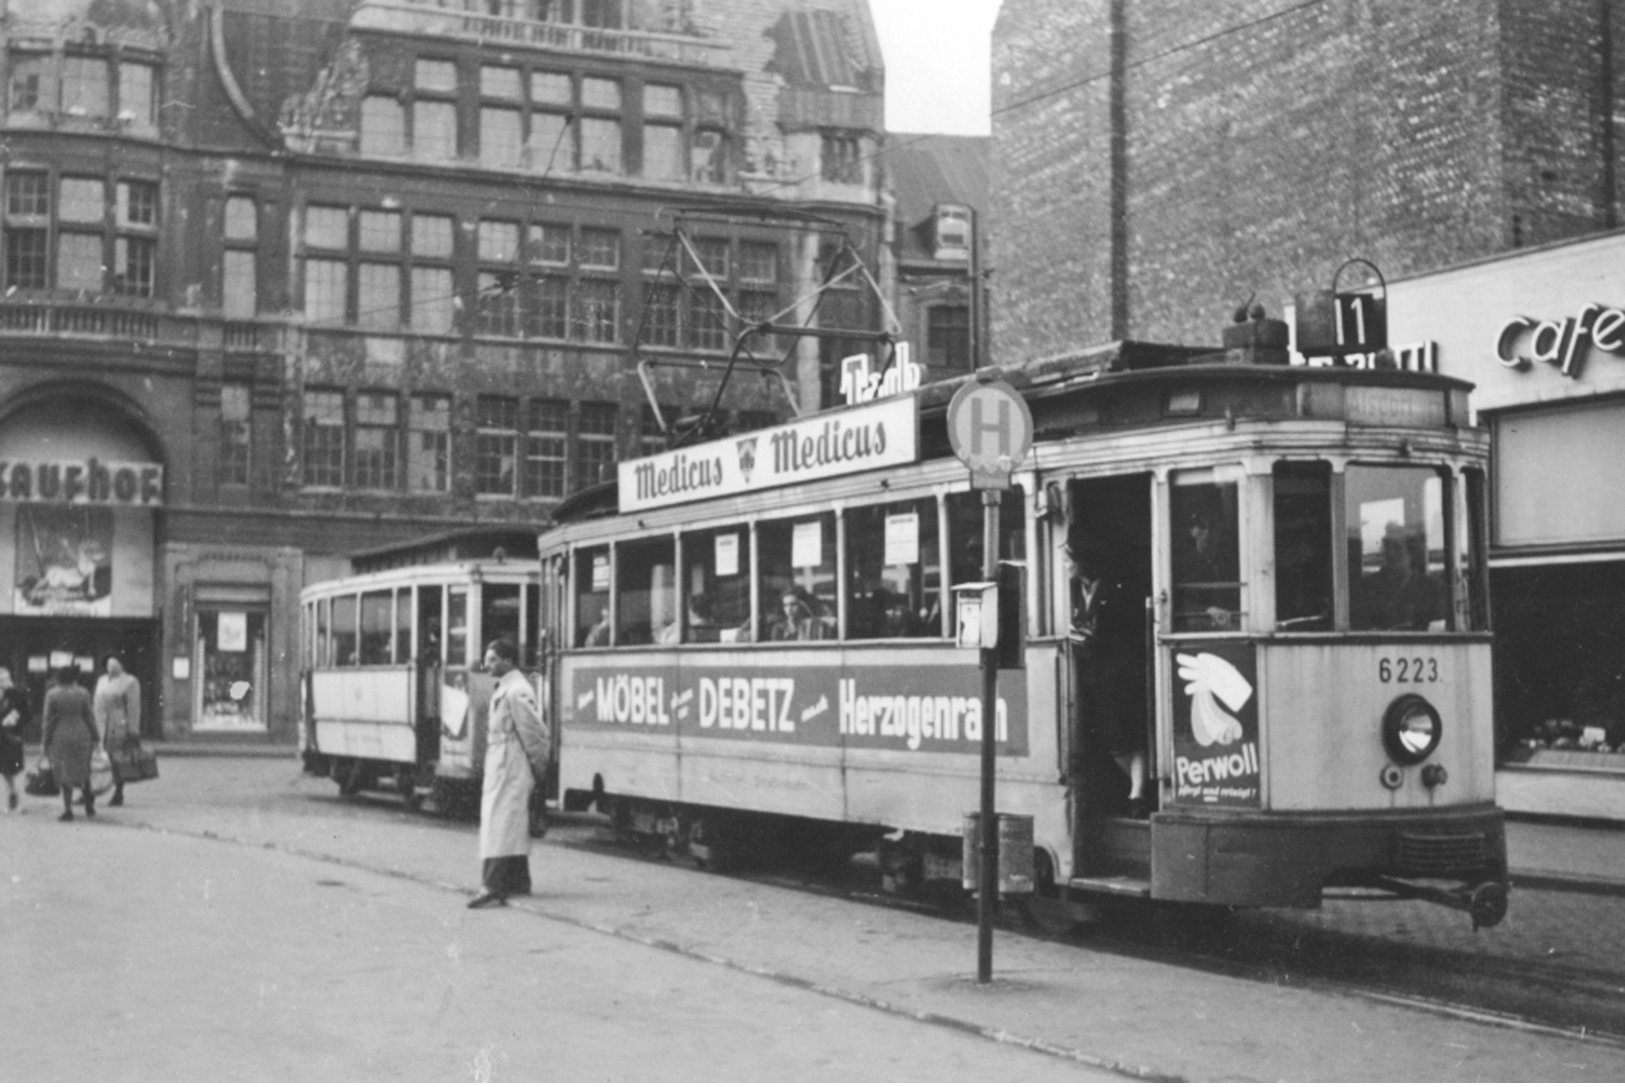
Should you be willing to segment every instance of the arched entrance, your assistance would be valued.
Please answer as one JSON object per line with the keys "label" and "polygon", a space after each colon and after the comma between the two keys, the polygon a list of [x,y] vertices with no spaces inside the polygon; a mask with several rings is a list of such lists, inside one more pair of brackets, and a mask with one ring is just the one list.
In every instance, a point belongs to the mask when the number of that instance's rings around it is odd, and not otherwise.
{"label": "arched entrance", "polygon": [[143,733],[157,735],[159,637],[155,534],[165,486],[162,448],[138,411],[120,404],[115,394],[92,390],[42,389],[12,402],[0,416],[0,662],[29,690],[34,710],[29,739],[39,737],[39,712],[50,676],[66,664],[78,666],[83,684],[91,687],[107,656],[115,654],[143,686]]}

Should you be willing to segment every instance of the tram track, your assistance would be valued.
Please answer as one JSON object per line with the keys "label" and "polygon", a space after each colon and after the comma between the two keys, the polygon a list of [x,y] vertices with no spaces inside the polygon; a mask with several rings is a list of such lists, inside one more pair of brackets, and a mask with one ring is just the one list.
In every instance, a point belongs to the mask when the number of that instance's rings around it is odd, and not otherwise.
{"label": "tram track", "polygon": [[[1196,914],[1165,903],[1136,907],[1126,901],[1106,920],[1069,935],[1047,932],[1003,910],[997,927],[1024,937],[1269,984],[1356,997],[1447,1018],[1625,1051],[1625,973],[1453,950],[1329,929],[1324,923],[1306,924],[1285,911],[1262,910]],[[712,871],[711,875],[974,925],[974,898],[947,895],[936,901],[901,898],[881,891],[875,867],[854,861],[836,876],[769,866]],[[648,845],[607,839],[608,828],[594,827],[594,837],[560,835],[555,845],[663,864],[693,863]],[[1373,903],[1371,908],[1393,908],[1389,903]]]}

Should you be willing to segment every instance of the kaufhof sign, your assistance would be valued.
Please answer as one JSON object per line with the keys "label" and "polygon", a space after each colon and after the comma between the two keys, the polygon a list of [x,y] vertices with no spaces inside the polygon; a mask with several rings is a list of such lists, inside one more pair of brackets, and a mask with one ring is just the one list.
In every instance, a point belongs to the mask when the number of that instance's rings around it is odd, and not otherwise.
{"label": "kaufhof sign", "polygon": [[1502,365],[1515,370],[1528,370],[1537,362],[1551,366],[1567,377],[1578,380],[1591,350],[1625,356],[1625,309],[1589,303],[1580,307],[1572,317],[1541,320],[1523,316],[1514,316],[1503,323],[1495,337],[1495,353]]}
{"label": "kaufhof sign", "polygon": [[918,400],[912,395],[877,402],[839,412],[792,421],[778,426],[621,463],[618,467],[619,503],[622,512],[634,512],[911,463],[918,458]]}
{"label": "kaufhof sign", "polygon": [[0,501],[93,505],[150,507],[162,505],[164,485],[163,465],[153,463],[104,461],[94,456],[80,460],[0,460]]}

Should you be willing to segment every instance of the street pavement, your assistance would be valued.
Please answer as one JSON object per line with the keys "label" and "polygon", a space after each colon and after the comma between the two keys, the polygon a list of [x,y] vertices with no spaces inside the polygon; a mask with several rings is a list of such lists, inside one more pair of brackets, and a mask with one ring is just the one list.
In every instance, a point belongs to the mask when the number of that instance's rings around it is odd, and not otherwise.
{"label": "street pavement", "polygon": [[[161,780],[129,788],[130,806],[59,825],[56,802],[30,798],[20,815],[0,818],[0,954],[9,1053],[0,1079],[400,1080],[1067,1080],[1137,1076],[1196,1079],[1617,1081],[1625,1077],[1625,1050],[1319,989],[1280,986],[999,932],[993,985],[976,984],[974,927],[600,852],[559,847],[566,827],[532,850],[538,894],[502,910],[464,910],[478,871],[473,827],[411,814],[380,796],[341,800],[331,783],[301,776],[293,760],[165,757]],[[1465,917],[1432,907],[1435,914],[1469,932]]]}

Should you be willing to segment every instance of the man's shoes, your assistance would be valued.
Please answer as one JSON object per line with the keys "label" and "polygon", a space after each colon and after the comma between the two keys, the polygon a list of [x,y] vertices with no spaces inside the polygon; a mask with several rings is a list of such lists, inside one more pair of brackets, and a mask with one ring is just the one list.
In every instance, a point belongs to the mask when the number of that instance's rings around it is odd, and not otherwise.
{"label": "man's shoes", "polygon": [[65,811],[58,817],[58,821],[63,822],[69,822],[73,821],[74,817],[71,811]]}
{"label": "man's shoes", "polygon": [[506,896],[493,891],[486,890],[466,903],[468,909],[478,909],[490,906],[506,906]]}
{"label": "man's shoes", "polygon": [[1151,803],[1149,799],[1143,796],[1130,798],[1128,814],[1130,818],[1142,820],[1148,819],[1151,811]]}
{"label": "man's shoes", "polygon": [[16,792],[11,792],[8,796],[8,810],[15,811],[19,805],[19,798]]}
{"label": "man's shoes", "polygon": [[108,801],[108,807],[121,807],[124,803],[124,798],[120,795],[116,795]]}

